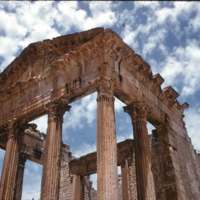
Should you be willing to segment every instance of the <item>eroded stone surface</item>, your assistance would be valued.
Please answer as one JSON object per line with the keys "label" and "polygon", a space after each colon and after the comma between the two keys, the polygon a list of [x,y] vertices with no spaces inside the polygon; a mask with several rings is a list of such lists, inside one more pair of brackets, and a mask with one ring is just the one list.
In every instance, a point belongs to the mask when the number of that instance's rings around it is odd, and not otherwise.
{"label": "eroded stone surface", "polygon": [[[121,197],[142,200],[150,199],[167,200],[198,200],[200,195],[200,155],[194,151],[191,141],[187,134],[183,117],[184,110],[188,107],[187,103],[182,104],[176,99],[179,95],[170,85],[162,90],[161,85],[165,80],[158,74],[153,75],[149,64],[145,62],[143,58],[126,45],[118,35],[109,29],[99,28],[30,44],[0,75],[0,147],[6,149],[6,153],[1,181],[0,198],[8,200],[13,200],[16,191],[20,191],[20,187],[16,187],[16,182],[21,185],[22,181],[16,176],[19,175],[18,163],[20,163],[20,153],[24,154],[26,158],[44,165],[43,182],[45,186],[42,192],[43,199],[48,200],[52,199],[69,200],[73,197],[74,185],[77,174],[72,175],[72,171],[81,171],[80,183],[82,190],[81,199],[94,200],[98,195],[98,200],[113,200]],[[81,167],[70,171],[69,161],[73,158],[69,155],[69,151],[62,143],[62,129],[60,125],[61,121],[56,121],[58,114],[54,115],[49,127],[47,136],[39,133],[34,125],[24,126],[30,121],[43,114],[47,114],[52,117],[47,109],[58,102],[68,104],[77,99],[89,94],[97,90],[99,95],[98,108],[98,125],[97,129],[98,135],[97,162],[92,159],[88,168]],[[136,144],[136,160],[134,160],[134,153],[128,157],[128,166],[126,170],[126,183],[129,194],[116,194],[123,185],[123,176],[117,178],[116,167],[127,155],[119,154],[117,162],[117,150],[115,140],[115,128],[114,111],[112,99],[115,95],[127,105],[131,104],[135,106],[135,102],[142,102],[144,106],[145,119],[137,116],[133,123],[134,129],[138,134],[133,145]],[[103,177],[98,178],[98,185],[101,189],[101,196],[92,189],[88,176],[91,173],[95,173],[95,168]],[[146,125],[147,120],[156,127],[151,139],[148,141]],[[10,137],[9,128],[12,121],[16,121],[13,131],[15,137]],[[66,111],[65,107],[60,107],[62,115]],[[140,173],[136,170],[140,161]],[[89,168],[94,170],[89,172]]]}

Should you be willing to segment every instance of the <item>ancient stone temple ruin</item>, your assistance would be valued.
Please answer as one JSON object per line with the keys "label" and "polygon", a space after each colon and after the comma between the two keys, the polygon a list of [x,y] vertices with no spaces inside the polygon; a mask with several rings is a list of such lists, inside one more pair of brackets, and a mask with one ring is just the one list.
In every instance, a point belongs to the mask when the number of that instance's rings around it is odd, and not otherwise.
{"label": "ancient stone temple ruin", "polygon": [[[87,31],[59,37],[30,44],[0,75],[0,147],[6,150],[4,160],[1,178],[0,193],[0,200],[21,200],[24,166],[27,159],[43,165],[41,196],[42,200],[143,200],[198,200],[200,196],[200,157],[193,148],[187,133],[183,119],[184,115],[184,109],[188,107],[187,103],[182,104],[177,100],[178,94],[172,87],[161,88],[164,79],[158,74],[153,74],[149,65],[142,58],[123,42],[121,38],[110,29],[97,28]],[[64,113],[70,111],[70,103],[93,92],[97,92],[97,151],[78,158],[74,158],[67,144],[62,143],[62,126]],[[129,139],[117,144],[116,141],[114,97],[118,97],[125,105],[124,110],[130,117],[132,121],[134,140]],[[48,130],[46,134],[40,133],[35,125],[29,122],[44,114],[48,114]],[[93,189],[89,176],[97,172],[97,191]],[[153,123],[155,129],[150,137],[147,132],[147,122]],[[121,167],[121,176],[118,176],[117,169]]]}

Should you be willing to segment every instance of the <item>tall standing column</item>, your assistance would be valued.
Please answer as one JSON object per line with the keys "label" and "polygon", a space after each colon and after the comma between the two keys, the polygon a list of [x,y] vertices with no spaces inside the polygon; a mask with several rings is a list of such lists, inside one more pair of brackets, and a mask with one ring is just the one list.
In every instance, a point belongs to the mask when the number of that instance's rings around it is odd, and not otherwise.
{"label": "tall standing column", "polygon": [[26,159],[25,155],[21,153],[20,157],[19,155],[18,169],[16,182],[15,195],[14,194],[15,198],[13,199],[17,200],[21,200],[22,194],[23,183],[24,171],[26,160]]}
{"label": "tall standing column", "polygon": [[123,200],[131,200],[130,196],[129,185],[130,184],[129,181],[129,169],[128,162],[126,159],[121,167],[122,179],[122,194]]}
{"label": "tall standing column", "polygon": [[82,177],[79,175],[74,175],[73,178],[73,191],[72,200],[84,200],[84,185],[83,181],[84,177]]}
{"label": "tall standing column", "polygon": [[97,180],[98,200],[117,200],[118,198],[117,192],[118,190],[117,167],[117,153],[116,136],[115,123],[114,102],[114,98],[110,87],[110,82],[105,82],[100,87],[98,92],[97,103]]}
{"label": "tall standing column", "polygon": [[62,135],[62,131],[63,115],[65,110],[69,110],[69,106],[58,103],[52,103],[52,104],[48,106],[48,129],[46,142],[45,147],[45,152],[44,165],[42,185],[42,192],[41,196],[43,200],[55,200],[59,199],[59,191],[60,175],[61,155]]}
{"label": "tall standing column", "polygon": [[8,138],[6,146],[6,152],[5,154],[3,167],[1,180],[0,191],[0,199],[3,200],[13,200],[14,198],[15,188],[16,184],[17,172],[19,157],[19,147],[16,133],[17,133],[16,127],[12,121],[10,125],[9,124],[9,129]]}
{"label": "tall standing column", "polygon": [[147,111],[145,105],[141,102],[136,102],[124,108],[126,112],[127,111],[130,115],[132,120],[135,144],[135,156],[136,168],[136,172],[137,190],[138,200],[150,200],[155,199],[155,195],[153,178],[151,168],[151,159],[149,139],[148,135],[147,124]]}

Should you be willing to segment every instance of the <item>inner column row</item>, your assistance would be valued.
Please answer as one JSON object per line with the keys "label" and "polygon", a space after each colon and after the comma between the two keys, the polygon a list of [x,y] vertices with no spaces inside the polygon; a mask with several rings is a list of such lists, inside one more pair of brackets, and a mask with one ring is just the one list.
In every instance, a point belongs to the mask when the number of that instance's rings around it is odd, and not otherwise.
{"label": "inner column row", "polygon": [[[98,200],[110,200],[117,199],[118,182],[117,173],[117,149],[115,123],[114,102],[113,90],[108,90],[109,84],[107,81],[103,86],[99,88],[97,100],[97,174],[98,178],[97,182],[98,192]],[[46,142],[44,166],[42,185],[42,193],[41,195],[42,199],[48,200],[59,199],[59,189],[60,167],[61,148],[62,140],[62,127],[63,115],[66,110],[69,110],[70,107],[64,104],[53,103],[48,108],[48,130]],[[151,196],[152,191],[150,153],[146,123],[146,110],[143,103],[134,103],[125,108],[128,111],[132,119],[134,130],[135,148],[136,166],[137,188],[139,200],[148,199],[146,195]],[[14,198],[14,194],[17,174],[17,164],[19,161],[19,147],[15,132],[15,127],[14,124],[10,130],[6,151],[1,181],[0,195],[1,199],[6,199],[11,200]]]}

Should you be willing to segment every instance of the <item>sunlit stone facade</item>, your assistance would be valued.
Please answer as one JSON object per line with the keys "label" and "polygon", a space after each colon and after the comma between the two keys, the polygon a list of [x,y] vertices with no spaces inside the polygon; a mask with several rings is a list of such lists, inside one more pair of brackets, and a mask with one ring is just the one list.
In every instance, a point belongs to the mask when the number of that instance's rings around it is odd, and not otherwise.
{"label": "sunlit stone facade", "polygon": [[[184,110],[188,107],[187,103],[182,104],[177,100],[178,94],[172,87],[160,88],[164,80],[159,74],[153,74],[149,65],[143,58],[126,45],[118,35],[110,29],[97,28],[83,32],[59,37],[31,44],[0,74],[0,147],[6,150],[1,178],[0,193],[0,200],[19,200],[21,196],[23,179],[24,163],[28,159],[43,165],[41,200],[122,200],[190,200],[198,200],[200,195],[200,156],[194,149],[188,136],[183,118]],[[79,158],[74,158],[69,149],[62,141],[62,133],[63,115],[70,110],[70,105],[73,101],[97,91],[97,151]],[[132,120],[134,141],[129,140],[116,144],[116,127],[114,104],[114,97],[118,98],[126,105],[124,109]],[[28,123],[43,114],[48,114],[48,130],[46,135],[40,133],[35,125]],[[92,186],[88,176],[97,172],[97,192]],[[147,122],[151,122],[155,128],[150,138],[148,135]],[[121,168],[121,176],[117,171],[117,167]]]}

